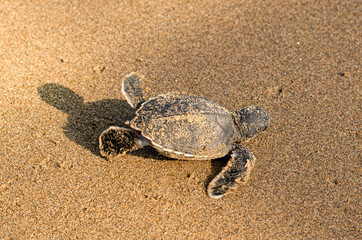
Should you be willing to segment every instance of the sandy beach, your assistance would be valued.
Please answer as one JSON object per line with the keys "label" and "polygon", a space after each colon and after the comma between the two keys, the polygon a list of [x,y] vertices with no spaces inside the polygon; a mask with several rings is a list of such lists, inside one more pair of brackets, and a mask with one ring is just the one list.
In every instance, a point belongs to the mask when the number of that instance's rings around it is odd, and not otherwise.
{"label": "sandy beach", "polygon": [[[0,239],[361,239],[361,53],[361,2],[356,0],[342,1],[257,1],[245,0],[217,1],[139,0],[114,1],[37,1],[16,0],[0,2],[0,192]],[[257,160],[248,182],[233,193],[220,199],[212,199],[207,196],[207,185],[226,164],[227,158],[205,161],[177,161],[162,156],[150,147],[117,157],[109,161],[99,155],[98,135],[110,125],[125,126],[126,121],[133,118],[135,111],[126,102],[121,91],[121,80],[132,71],[144,75],[147,98],[170,92],[183,92],[208,98],[233,112],[249,105],[258,105],[272,113],[273,126],[244,144],[255,154]]]}

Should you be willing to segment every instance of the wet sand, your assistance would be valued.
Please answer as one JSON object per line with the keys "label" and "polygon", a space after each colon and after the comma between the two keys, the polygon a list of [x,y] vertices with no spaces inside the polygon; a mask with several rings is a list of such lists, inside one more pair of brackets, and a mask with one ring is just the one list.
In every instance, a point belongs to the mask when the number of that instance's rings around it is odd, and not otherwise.
{"label": "wet sand", "polygon": [[[361,238],[361,134],[360,1],[259,1],[161,1],[82,1],[71,3],[67,1],[19,1],[0,2],[0,134],[0,239],[356,239]],[[184,161],[170,160],[147,148],[107,161],[99,155],[97,144],[99,134],[110,125],[122,125],[134,116],[134,111],[123,98],[120,84],[123,77],[135,70],[145,76],[148,97],[171,91],[181,91],[206,97],[234,111],[249,105],[259,105],[271,112],[274,126],[245,144],[258,158],[248,183],[238,188],[234,193],[217,200],[209,198],[206,193],[207,185],[226,163],[227,159],[208,161]]]}

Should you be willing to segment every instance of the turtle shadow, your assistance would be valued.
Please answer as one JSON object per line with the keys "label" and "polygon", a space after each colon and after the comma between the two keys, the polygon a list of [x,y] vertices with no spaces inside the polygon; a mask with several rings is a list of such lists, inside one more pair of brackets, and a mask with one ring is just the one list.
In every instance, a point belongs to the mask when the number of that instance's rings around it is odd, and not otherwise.
{"label": "turtle shadow", "polygon": [[[130,106],[125,100],[111,99],[104,100],[93,102],[84,103],[84,98],[79,95],[72,90],[56,83],[49,83],[38,87],[38,94],[43,101],[61,111],[68,114],[68,120],[65,126],[62,127],[65,135],[71,140],[92,152],[94,155],[101,156],[99,149],[99,136],[104,130],[111,126],[130,127],[124,123],[135,117],[135,109]],[[132,155],[161,160],[166,160],[167,158],[157,153],[157,151],[150,147],[145,148],[129,153]]]}
{"label": "turtle shadow", "polygon": [[51,83],[38,87],[38,93],[41,99],[46,103],[68,114],[68,120],[65,126],[62,127],[66,136],[71,140],[89,150],[94,154],[100,156],[98,145],[98,138],[102,131],[103,131],[110,126],[114,125],[123,127],[127,127],[124,122],[133,118],[135,114],[135,110],[124,100],[110,99],[86,103],[82,97],[70,89],[55,83]]}

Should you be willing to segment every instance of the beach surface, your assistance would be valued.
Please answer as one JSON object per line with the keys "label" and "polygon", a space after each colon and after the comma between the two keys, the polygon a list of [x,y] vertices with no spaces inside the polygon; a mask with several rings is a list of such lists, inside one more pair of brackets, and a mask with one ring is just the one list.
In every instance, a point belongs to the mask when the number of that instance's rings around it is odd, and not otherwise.
{"label": "beach surface", "polygon": [[[361,239],[361,65],[361,2],[357,0],[341,1],[255,1],[248,0],[208,1],[151,0],[147,1],[27,1],[15,0],[0,2],[0,239]],[[251,105],[258,105],[272,113],[273,126],[244,144],[255,154],[257,160],[248,182],[231,194],[219,199],[208,198],[206,190],[208,183],[226,164],[227,158],[209,161],[181,161],[164,158],[150,147],[109,160],[99,156],[98,135],[111,125],[122,126],[136,114],[121,94],[121,80],[132,71],[144,75],[147,98],[173,91],[202,96],[212,100],[232,111]]]}

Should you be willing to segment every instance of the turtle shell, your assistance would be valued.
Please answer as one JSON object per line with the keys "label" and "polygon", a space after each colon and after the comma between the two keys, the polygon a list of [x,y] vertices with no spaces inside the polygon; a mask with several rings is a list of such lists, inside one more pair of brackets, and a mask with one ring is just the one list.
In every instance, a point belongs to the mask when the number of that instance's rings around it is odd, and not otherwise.
{"label": "turtle shell", "polygon": [[136,117],[130,122],[131,127],[142,132],[143,136],[151,141],[153,147],[157,149],[162,154],[171,158],[184,159],[212,159],[224,156],[229,153],[237,133],[233,121],[233,117],[230,112],[218,104],[202,97],[184,95],[177,93],[168,93],[149,100],[143,103],[136,113]]}

